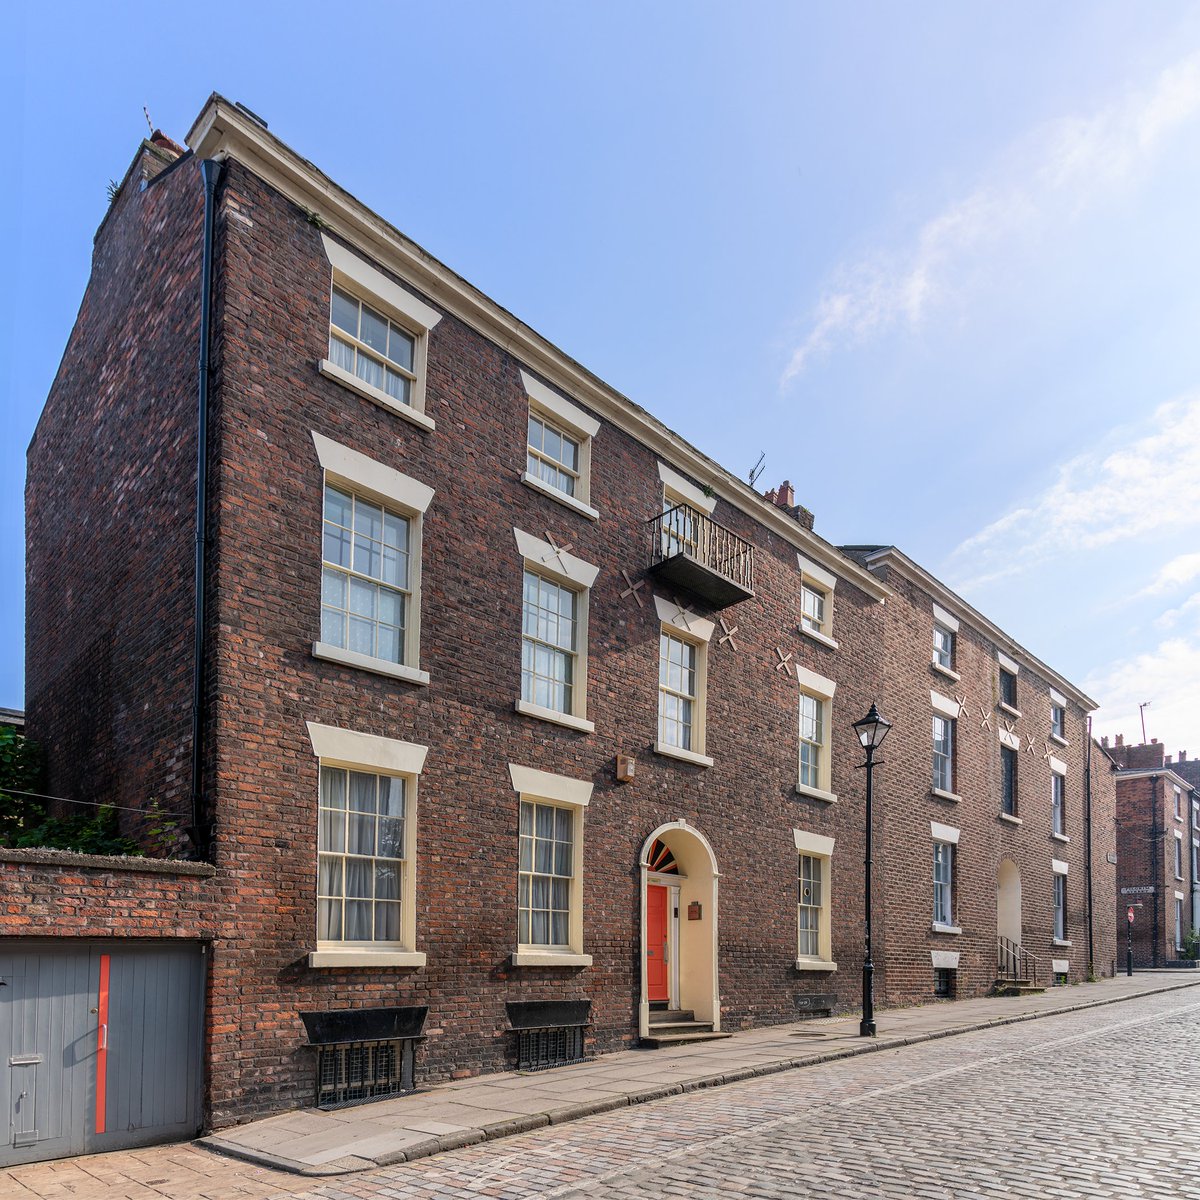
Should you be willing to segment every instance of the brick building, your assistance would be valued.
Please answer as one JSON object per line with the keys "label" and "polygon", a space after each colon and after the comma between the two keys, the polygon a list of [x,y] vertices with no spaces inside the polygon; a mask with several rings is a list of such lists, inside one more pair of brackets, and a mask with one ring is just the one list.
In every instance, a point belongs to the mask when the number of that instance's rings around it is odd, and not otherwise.
{"label": "brick building", "polygon": [[1189,931],[1200,927],[1200,795],[1193,763],[1182,750],[1176,763],[1160,743],[1128,744],[1118,734],[1112,747],[1104,739],[1104,747],[1117,765],[1116,798],[1118,870],[1117,922],[1122,965],[1126,956],[1126,916],[1129,905],[1135,906],[1131,943],[1135,967],[1160,967],[1181,961]]}
{"label": "brick building", "polygon": [[[151,841],[168,813],[190,860],[94,863],[44,852],[0,852],[7,951],[31,980],[51,957],[107,998],[127,957],[193,996],[165,1046],[143,1050],[144,1065],[175,1053],[191,1090],[169,1129],[108,1112],[117,1103],[161,1110],[117,1078],[69,1144],[99,1150],[202,1122],[215,1127],[299,1105],[542,1060],[715,1033],[858,1005],[863,917],[862,753],[851,725],[876,700],[894,724],[878,774],[875,893],[877,995],[883,1004],[982,994],[997,982],[999,935],[1041,983],[1112,969],[1112,781],[1088,767],[1087,698],[892,547],[832,547],[787,484],[760,496],[360,205],[238,106],[213,96],[181,149],[159,135],[141,147],[97,235],[91,280],[28,457],[29,731],[47,746],[52,794],[120,804],[126,830]],[[108,1069],[86,1061],[80,1095]],[[27,1141],[25,1158],[66,1151]]]}

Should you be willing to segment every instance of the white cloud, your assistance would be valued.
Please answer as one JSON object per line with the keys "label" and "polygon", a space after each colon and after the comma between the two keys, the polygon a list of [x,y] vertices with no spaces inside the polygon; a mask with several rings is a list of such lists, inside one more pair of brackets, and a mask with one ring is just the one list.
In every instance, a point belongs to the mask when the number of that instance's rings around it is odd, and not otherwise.
{"label": "white cloud", "polygon": [[1150,583],[1137,594],[1140,597],[1166,595],[1191,582],[1200,576],[1200,553],[1190,553],[1178,556],[1164,565]]}
{"label": "white cloud", "polygon": [[[947,569],[956,588],[966,592],[1065,554],[1107,547],[1148,534],[1200,527],[1200,508],[1193,500],[1196,479],[1200,479],[1200,394],[1193,394],[1160,406],[1148,421],[1148,431],[1137,436],[1136,427],[1115,431],[1101,447],[1090,449],[1061,465],[1056,480],[1038,497],[1006,514],[960,544],[949,557]],[[1188,554],[1175,559],[1160,572],[1164,590],[1200,575],[1200,555]]]}
{"label": "white cloud", "polygon": [[1164,744],[1168,753],[1174,754],[1181,750],[1200,751],[1200,726],[1195,718],[1200,709],[1200,640],[1180,637],[1167,640],[1150,650],[1123,660],[1086,680],[1082,688],[1100,703],[1094,730],[1097,736],[1123,734],[1127,741],[1140,742],[1142,738],[1139,705],[1146,701],[1152,702],[1145,714],[1147,736]]}
{"label": "white cloud", "polygon": [[1161,148],[1174,133],[1200,116],[1200,53],[1194,53],[1161,71],[1149,86],[1137,89],[1090,116],[1062,118],[1039,128],[1000,156],[974,190],[925,222],[908,248],[874,253],[836,270],[817,304],[809,330],[792,353],[780,383],[784,386],[804,370],[812,358],[841,342],[856,342],[901,323],[915,328],[933,310],[964,289],[987,252],[1010,254],[1018,239],[1061,228],[1111,190],[1142,179]]}
{"label": "white cloud", "polygon": [[1156,619],[1155,624],[1160,627],[1166,629],[1174,628],[1181,621],[1195,614],[1200,616],[1200,591],[1189,597],[1182,605],[1164,612]]}

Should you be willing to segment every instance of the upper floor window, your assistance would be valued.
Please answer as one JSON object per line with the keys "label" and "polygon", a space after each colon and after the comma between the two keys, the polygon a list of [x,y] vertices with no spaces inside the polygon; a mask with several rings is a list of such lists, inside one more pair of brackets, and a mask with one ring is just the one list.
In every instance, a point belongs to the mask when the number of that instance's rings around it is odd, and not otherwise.
{"label": "upper floor window", "polygon": [[653,748],[657,752],[703,766],[712,766],[712,760],[705,755],[705,710],[707,682],[708,643],[715,629],[714,623],[677,604],[655,595],[655,604],[661,622],[659,649],[658,736]]}
{"label": "upper floor window", "polygon": [[936,623],[933,628],[933,664],[951,672],[954,668],[954,632]]}
{"label": "upper floor window", "polygon": [[586,720],[587,626],[588,597],[599,569],[580,560],[555,543],[544,541],[520,530],[513,530],[523,560],[521,694],[516,703],[517,711],[585,732],[593,732],[594,726]]}
{"label": "upper floor window", "polygon": [[802,634],[836,650],[839,646],[833,637],[834,611],[834,600],[837,578],[833,573],[801,555],[796,554],[801,576],[801,605],[799,629]]}
{"label": "upper floor window", "polygon": [[1183,879],[1183,852],[1182,837],[1177,834],[1174,840],[1174,874],[1177,879]]}
{"label": "upper floor window", "polygon": [[597,519],[599,514],[591,505],[591,444],[600,427],[599,421],[523,370],[521,376],[529,403],[527,425],[526,468],[521,478],[526,485],[590,519]]}
{"label": "upper floor window", "polygon": [[1196,829],[1200,829],[1200,800],[1193,800],[1191,807],[1191,819],[1192,827]]}
{"label": "upper floor window", "polygon": [[956,680],[960,677],[956,673],[957,642],[960,624],[957,618],[936,604],[933,604],[932,646],[932,665],[934,670],[951,677]]}
{"label": "upper floor window", "polygon": [[1061,774],[1055,772],[1051,777],[1052,785],[1051,804],[1052,826],[1052,833],[1065,836],[1064,805],[1065,777]]}
{"label": "upper floor window", "polygon": [[1053,878],[1054,924],[1053,936],[1058,941],[1064,941],[1066,937],[1066,887],[1067,875],[1063,873],[1056,873]]}
{"label": "upper floor window", "polygon": [[522,698],[529,703],[564,714],[574,712],[576,676],[578,621],[577,614],[578,594],[573,590],[526,568],[524,579],[522,663]]}
{"label": "upper floor window", "polygon": [[556,490],[572,497],[576,495],[579,477],[580,446],[577,440],[532,409],[528,419],[528,435],[527,468],[529,473]]}
{"label": "upper floor window", "polygon": [[1001,795],[1003,813],[1014,817],[1018,815],[1018,753],[1009,746],[1001,745],[1002,788]]}
{"label": "upper floor window", "polygon": [[954,844],[934,841],[933,846],[933,919],[934,925],[953,926],[953,868]]}
{"label": "upper floor window", "polygon": [[799,705],[799,768],[798,791],[826,801],[836,799],[831,790],[831,765],[829,748],[833,697],[836,687],[835,682],[799,666],[796,672],[800,686]]}
{"label": "upper floor window", "polygon": [[313,646],[314,656],[425,684],[430,677],[419,669],[420,534],[422,517],[434,494],[431,488],[314,432],[313,438],[325,475],[323,493],[320,639]]}
{"label": "upper floor window", "polygon": [[1059,740],[1065,740],[1066,706],[1051,703],[1051,736]]}
{"label": "upper floor window", "polygon": [[1177,785],[1173,785],[1174,801],[1174,814],[1176,820],[1183,820],[1183,812],[1182,789]]}
{"label": "upper floor window", "polygon": [[933,770],[932,786],[936,790],[952,794],[954,790],[954,775],[953,771],[955,720],[947,716],[935,713],[932,718]]}
{"label": "upper floor window", "polygon": [[410,559],[410,522],[404,515],[328,483],[325,488],[323,549],[321,641],[369,657],[395,663],[405,662],[406,620],[411,600]]}
{"label": "upper floor window", "polygon": [[321,372],[359,394],[427,430],[434,429],[434,422],[425,415],[424,383],[427,336],[440,320],[440,313],[324,233],[321,238],[333,272],[327,357],[319,364]]}
{"label": "upper floor window", "polygon": [[999,677],[1000,681],[1000,700],[1003,705],[1013,709],[1017,709],[1017,675],[1001,668]]}
{"label": "upper floor window", "polygon": [[824,632],[825,622],[826,597],[824,592],[805,582],[802,586],[802,607],[801,622],[804,627],[811,632]]}
{"label": "upper floor window", "polygon": [[411,333],[348,292],[335,286],[332,295],[329,359],[336,365],[371,386],[383,391],[402,404],[411,405],[415,373],[416,339]]}

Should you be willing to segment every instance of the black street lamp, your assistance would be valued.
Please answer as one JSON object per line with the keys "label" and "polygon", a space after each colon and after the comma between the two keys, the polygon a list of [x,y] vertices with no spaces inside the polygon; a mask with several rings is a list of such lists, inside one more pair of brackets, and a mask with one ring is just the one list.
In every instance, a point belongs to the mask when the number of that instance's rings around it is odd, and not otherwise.
{"label": "black street lamp", "polygon": [[866,763],[859,765],[866,769],[866,818],[865,861],[865,909],[862,1018],[860,1025],[860,1037],[876,1036],[873,995],[872,922],[872,837],[873,821],[872,812],[873,798],[872,785],[875,753],[893,726],[881,716],[874,701],[867,716],[852,725],[866,753]]}

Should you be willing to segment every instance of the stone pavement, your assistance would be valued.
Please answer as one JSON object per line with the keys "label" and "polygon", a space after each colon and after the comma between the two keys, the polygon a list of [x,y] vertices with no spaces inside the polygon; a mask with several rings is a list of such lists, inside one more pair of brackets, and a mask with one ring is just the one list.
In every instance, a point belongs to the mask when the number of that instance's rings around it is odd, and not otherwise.
{"label": "stone pavement", "polygon": [[202,1140],[204,1145],[259,1164],[311,1176],[343,1174],[417,1159],[440,1152],[683,1093],[964,1032],[1120,1001],[1156,992],[1200,985],[1199,973],[1167,970],[1048,990],[1041,995],[948,1002],[877,1012],[878,1038],[859,1039],[857,1015],[811,1020],[741,1032],[724,1040],[657,1050],[628,1050],[545,1072],[492,1074],[441,1085],[398,1098],[335,1111],[300,1110],[220,1131]]}
{"label": "stone pavement", "polygon": [[[880,1038],[864,1045],[857,1036],[857,1018],[839,1018],[740,1033],[725,1041],[667,1050],[626,1052],[543,1073],[493,1075],[432,1088],[410,1096],[332,1113],[304,1111],[255,1122],[191,1144],[162,1146],[0,1170],[0,1198],[7,1200],[265,1200],[295,1196],[437,1196],[544,1195],[575,1179],[601,1184],[598,1175],[644,1162],[648,1147],[625,1126],[626,1117],[657,1130],[654,1154],[710,1142],[715,1133],[754,1130],[795,1103],[783,1093],[834,1101],[852,1076],[873,1086],[914,1086],[919,1064],[906,1062],[906,1053],[933,1054],[941,1072],[968,1060],[968,1040],[933,1040],[975,1029],[993,1029],[1000,1036],[1015,1022],[1200,986],[1200,973],[1165,971],[1059,989],[1035,997],[950,1002],[879,1013]],[[503,1145],[476,1144],[461,1152],[404,1164],[404,1159],[553,1124]],[[546,1174],[511,1193],[514,1163],[515,1159]],[[1125,1021],[1120,1005],[1088,1016],[1097,1025]],[[777,1080],[755,1077],[823,1061],[831,1064]],[[1011,1028],[1011,1045],[1025,1047],[1043,1034]],[[384,1172],[366,1173],[375,1162],[361,1153],[369,1146],[380,1161],[399,1163]],[[559,1124],[603,1109],[614,1109],[608,1117],[563,1127]],[[629,1109],[639,1101],[686,1092],[668,1104]],[[869,1052],[925,1042],[912,1051],[879,1055]],[[208,1147],[237,1143],[237,1160]],[[1022,1119],[1027,1123],[1038,1110],[1036,1090]],[[315,1173],[353,1172],[321,1184]],[[688,1114],[695,1105],[711,1108],[706,1097],[718,1107],[697,1117]],[[716,1083],[750,1078],[736,1088],[713,1088]],[[744,1089],[754,1086],[759,1100],[747,1106]],[[388,1180],[393,1172],[415,1173]]]}

